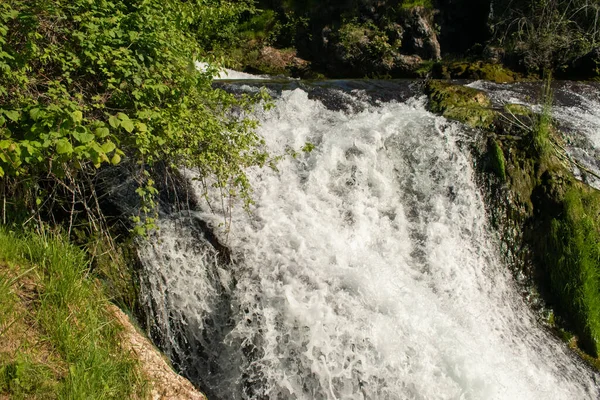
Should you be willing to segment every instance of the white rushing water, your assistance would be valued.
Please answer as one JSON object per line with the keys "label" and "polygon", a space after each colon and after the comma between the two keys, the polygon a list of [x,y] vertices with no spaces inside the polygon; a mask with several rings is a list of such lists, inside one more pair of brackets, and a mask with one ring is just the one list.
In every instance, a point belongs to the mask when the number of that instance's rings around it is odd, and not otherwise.
{"label": "white rushing water", "polygon": [[[225,68],[219,70],[217,75],[214,76],[214,80],[261,80],[270,79],[270,76],[264,76],[247,73],[229,69]],[[205,62],[196,61],[195,64],[197,70],[204,72],[208,70],[211,65]]]}
{"label": "white rushing water", "polygon": [[[261,131],[272,154],[284,153],[287,146],[298,149],[307,141],[316,145],[313,152],[283,159],[276,171],[268,169],[248,171],[255,191],[251,215],[234,206],[229,234],[218,227],[224,217],[206,212],[163,218],[157,239],[140,253],[148,275],[143,290],[152,305],[151,317],[156,321],[154,332],[167,354],[214,399],[596,399],[599,395],[595,376],[539,325],[517,293],[507,267],[500,262],[497,239],[488,231],[484,206],[474,179],[469,150],[460,143],[469,136],[460,126],[426,112],[420,101],[364,105],[362,112],[332,111],[300,89],[283,92],[274,109],[261,114]],[[231,249],[234,262],[226,265],[192,224],[195,218],[212,223],[219,239]]]}

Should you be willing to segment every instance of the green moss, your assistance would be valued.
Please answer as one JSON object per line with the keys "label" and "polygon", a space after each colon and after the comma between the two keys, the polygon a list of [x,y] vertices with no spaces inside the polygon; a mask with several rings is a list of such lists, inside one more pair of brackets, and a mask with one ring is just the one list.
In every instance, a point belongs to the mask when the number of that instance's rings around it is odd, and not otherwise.
{"label": "green moss", "polygon": [[529,216],[533,210],[533,205],[531,201],[531,195],[537,184],[536,169],[536,163],[534,159],[527,156],[527,154],[512,147],[509,151],[509,157],[505,166],[510,189],[518,206],[522,207],[524,214]]}
{"label": "green moss", "polygon": [[490,107],[490,101],[484,92],[471,88],[460,85],[454,85],[447,82],[431,80],[427,83],[426,92],[429,98],[429,106],[432,111],[441,114],[447,118],[462,122],[472,127],[490,128],[495,118],[495,113]]}
{"label": "green moss", "polygon": [[479,75],[478,79],[489,80],[498,83],[503,83],[514,82],[517,78],[516,74],[498,64],[480,63],[474,72]]}
{"label": "green moss", "polygon": [[489,153],[490,169],[499,177],[502,182],[506,181],[507,178],[506,173],[506,163],[503,151],[499,144],[497,140],[492,140]]}
{"label": "green moss", "polygon": [[436,77],[448,79],[471,79],[492,81],[498,83],[507,83],[516,81],[521,78],[518,74],[506,68],[499,64],[487,63],[480,61],[473,62],[463,61],[458,61],[454,62],[446,62],[438,63],[434,69],[434,73]]}
{"label": "green moss", "polygon": [[520,104],[518,104],[508,103],[504,105],[504,111],[513,115],[520,116],[531,116],[533,112],[532,111],[530,107]]}
{"label": "green moss", "polygon": [[[563,188],[548,187],[546,192],[559,195],[559,207],[561,212],[550,219],[546,225],[550,228],[548,234],[539,236],[537,252],[548,273],[550,291],[556,308],[569,323],[579,338],[580,347],[592,355],[597,357],[600,349],[600,224],[597,219],[600,214],[600,193],[574,180],[562,184]],[[561,183],[551,182],[549,186]]]}
{"label": "green moss", "polygon": [[436,62],[431,60],[424,60],[415,71],[415,74],[419,77],[424,78],[430,75],[432,72],[436,64]]}
{"label": "green moss", "polygon": [[433,8],[433,5],[432,0],[406,0],[401,5],[402,9],[408,10],[417,7],[423,7],[429,9]]}

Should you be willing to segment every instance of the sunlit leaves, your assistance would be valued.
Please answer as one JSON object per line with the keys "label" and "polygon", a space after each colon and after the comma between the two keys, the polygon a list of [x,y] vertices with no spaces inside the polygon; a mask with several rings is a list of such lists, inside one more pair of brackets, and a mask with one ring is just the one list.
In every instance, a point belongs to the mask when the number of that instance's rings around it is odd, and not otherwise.
{"label": "sunlit leaves", "polygon": [[244,167],[264,164],[267,157],[261,150],[261,140],[253,131],[256,122],[243,118],[261,96],[237,98],[221,90],[212,89],[210,76],[189,67],[203,51],[198,40],[208,47],[219,31],[226,32],[250,6],[250,2],[157,0],[108,0],[100,2],[85,0],[41,0],[37,2],[6,0],[0,3],[0,137],[0,168],[4,176],[29,176],[32,183],[50,173],[72,179],[87,179],[104,165],[118,164],[125,157],[139,168],[141,211],[153,210],[155,191],[148,172],[157,161],[173,167],[192,168],[238,190],[245,199],[249,199],[249,188],[244,173]]}
{"label": "sunlit leaves", "polygon": [[69,155],[73,152],[73,148],[71,144],[68,140],[64,139],[60,139],[56,144],[56,151],[58,155],[65,154]]}

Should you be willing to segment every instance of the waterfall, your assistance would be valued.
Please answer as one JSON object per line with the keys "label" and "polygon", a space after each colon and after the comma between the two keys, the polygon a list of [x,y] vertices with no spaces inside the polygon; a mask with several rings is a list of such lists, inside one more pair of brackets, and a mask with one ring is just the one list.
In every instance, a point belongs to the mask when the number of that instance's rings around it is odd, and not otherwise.
{"label": "waterfall", "polygon": [[[146,272],[142,290],[153,325],[153,335],[178,368],[213,399],[592,399],[600,397],[596,377],[538,322],[520,296],[507,267],[500,262],[499,243],[487,223],[485,208],[475,181],[469,145],[476,133],[426,111],[419,96],[403,101],[378,101],[364,91],[342,91],[334,87],[325,90],[344,106],[333,107],[304,87],[277,91],[274,109],[256,112],[261,122],[260,132],[272,154],[284,154],[287,148],[300,149],[307,141],[315,145],[314,151],[285,158],[273,169],[253,169],[248,171],[255,192],[250,214],[237,205],[222,211],[219,193],[208,193],[209,202],[201,210],[165,216],[159,221],[160,231],[139,252]],[[218,251],[206,225],[231,252]]]}

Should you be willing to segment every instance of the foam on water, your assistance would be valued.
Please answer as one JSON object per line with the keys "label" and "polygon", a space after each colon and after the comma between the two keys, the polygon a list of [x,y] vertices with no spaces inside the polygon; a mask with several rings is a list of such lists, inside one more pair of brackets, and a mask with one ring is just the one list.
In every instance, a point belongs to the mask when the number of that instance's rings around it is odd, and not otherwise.
{"label": "foam on water", "polygon": [[[273,110],[261,114],[261,132],[271,153],[284,153],[287,146],[298,149],[308,140],[317,146],[311,153],[284,159],[276,170],[249,170],[255,193],[251,215],[234,206],[229,234],[218,227],[224,216],[206,213],[162,219],[159,236],[139,252],[148,274],[143,288],[161,345],[179,367],[215,399],[591,399],[600,396],[594,376],[538,324],[520,298],[498,254],[498,243],[488,230],[483,202],[475,183],[468,149],[463,148],[461,127],[426,112],[421,102],[367,104],[357,113],[329,110],[302,90],[284,91]],[[193,217],[211,222],[217,235],[232,250],[234,262],[226,266],[192,225]]]}
{"label": "foam on water", "polygon": [[[219,71],[218,75],[214,76],[214,80],[262,80],[269,79],[272,77],[266,76],[256,75],[238,71],[233,70],[225,68]],[[206,71],[209,67],[208,63],[196,61],[196,68],[200,71]]]}

